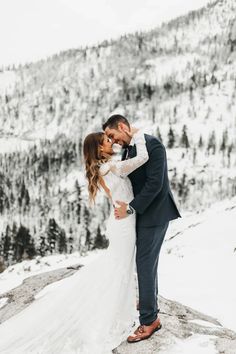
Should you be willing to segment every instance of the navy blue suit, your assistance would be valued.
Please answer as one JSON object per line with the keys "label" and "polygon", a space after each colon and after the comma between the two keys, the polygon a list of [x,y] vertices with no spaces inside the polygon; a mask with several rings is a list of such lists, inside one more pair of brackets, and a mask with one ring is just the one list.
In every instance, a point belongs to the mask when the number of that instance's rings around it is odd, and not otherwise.
{"label": "navy blue suit", "polygon": [[[160,250],[170,221],[181,216],[175,203],[169,184],[166,154],[164,145],[155,137],[145,134],[146,144],[149,156],[149,160],[145,164],[134,171],[129,175],[132,185],[134,194],[134,198],[130,203],[137,213],[137,224],[136,222],[137,235],[136,246],[137,244],[136,261],[138,278],[139,290],[140,323],[147,325],[154,321],[157,317],[159,310],[157,302],[158,288],[158,281],[157,270]],[[128,158],[136,157],[136,146],[134,145],[129,151]],[[125,155],[121,157],[124,159]]]}

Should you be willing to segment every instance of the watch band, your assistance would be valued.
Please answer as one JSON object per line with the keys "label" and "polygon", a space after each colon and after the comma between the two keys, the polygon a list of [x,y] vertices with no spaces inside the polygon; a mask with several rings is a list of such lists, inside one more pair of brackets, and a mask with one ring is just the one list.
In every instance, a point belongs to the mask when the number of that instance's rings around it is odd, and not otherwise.
{"label": "watch band", "polygon": [[134,214],[135,211],[133,207],[132,207],[128,204],[127,206],[127,210],[126,211],[128,215],[130,215]]}

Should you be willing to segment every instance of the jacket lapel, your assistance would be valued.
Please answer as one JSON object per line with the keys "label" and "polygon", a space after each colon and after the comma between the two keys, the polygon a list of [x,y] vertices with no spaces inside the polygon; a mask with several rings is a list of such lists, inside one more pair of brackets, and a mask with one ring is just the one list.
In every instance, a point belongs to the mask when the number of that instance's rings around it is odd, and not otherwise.
{"label": "jacket lapel", "polygon": [[126,159],[126,152],[127,152],[125,148],[122,153],[121,161],[122,159],[122,161]]}
{"label": "jacket lapel", "polygon": [[[131,158],[136,156],[136,147],[134,144],[131,149],[128,151],[128,155],[127,158]],[[124,149],[123,153],[122,151],[122,155],[121,159],[122,161],[126,159],[127,151],[127,149]]]}
{"label": "jacket lapel", "polygon": [[128,154],[128,157],[131,158],[135,157],[136,155],[136,145],[133,145]]}

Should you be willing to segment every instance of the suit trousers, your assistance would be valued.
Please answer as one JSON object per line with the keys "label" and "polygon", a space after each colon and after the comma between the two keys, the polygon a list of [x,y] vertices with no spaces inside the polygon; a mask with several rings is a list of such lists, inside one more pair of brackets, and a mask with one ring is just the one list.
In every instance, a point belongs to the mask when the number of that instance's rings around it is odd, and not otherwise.
{"label": "suit trousers", "polygon": [[139,309],[140,314],[139,319],[141,325],[148,325],[154,321],[157,318],[159,310],[158,305],[158,264],[160,251],[169,223],[169,221],[162,225],[157,225],[153,227],[145,227],[137,226],[136,253],[136,260],[139,294]]}

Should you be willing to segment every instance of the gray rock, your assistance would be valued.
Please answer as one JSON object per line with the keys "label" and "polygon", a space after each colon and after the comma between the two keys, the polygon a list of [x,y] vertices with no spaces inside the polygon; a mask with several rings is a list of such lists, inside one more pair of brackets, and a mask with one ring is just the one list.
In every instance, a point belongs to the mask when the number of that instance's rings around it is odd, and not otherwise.
{"label": "gray rock", "polygon": [[[184,340],[195,334],[199,334],[209,336],[215,336],[215,341],[216,352],[220,354],[236,354],[236,333],[229,329],[225,328],[214,318],[197,311],[189,307],[177,302],[169,300],[159,296],[159,305],[161,310],[159,314],[162,324],[162,329],[154,334],[147,340],[131,344],[125,341],[117,348],[112,352],[115,354],[157,354],[167,351],[170,346],[174,345],[177,338]],[[197,320],[205,324],[197,324],[190,321]]]}
{"label": "gray rock", "polygon": [[[159,295],[159,301],[160,311],[159,315],[162,323],[162,329],[154,334],[147,340],[131,344],[124,341],[120,346],[113,350],[113,354],[159,354],[161,350],[162,353],[175,343],[176,339],[184,340],[195,334],[199,334],[209,336],[214,336],[215,347],[218,354],[236,354],[236,333],[229,329],[223,327],[218,320],[193,309],[178,302],[166,299]],[[19,312],[29,305],[34,300],[34,296],[46,286],[54,282],[69,276],[79,269],[81,265],[77,264],[72,267],[62,268],[26,278],[21,285],[5,293],[0,295],[0,298],[8,298],[8,302],[0,309],[0,324]],[[199,321],[195,323],[191,321]]]}

